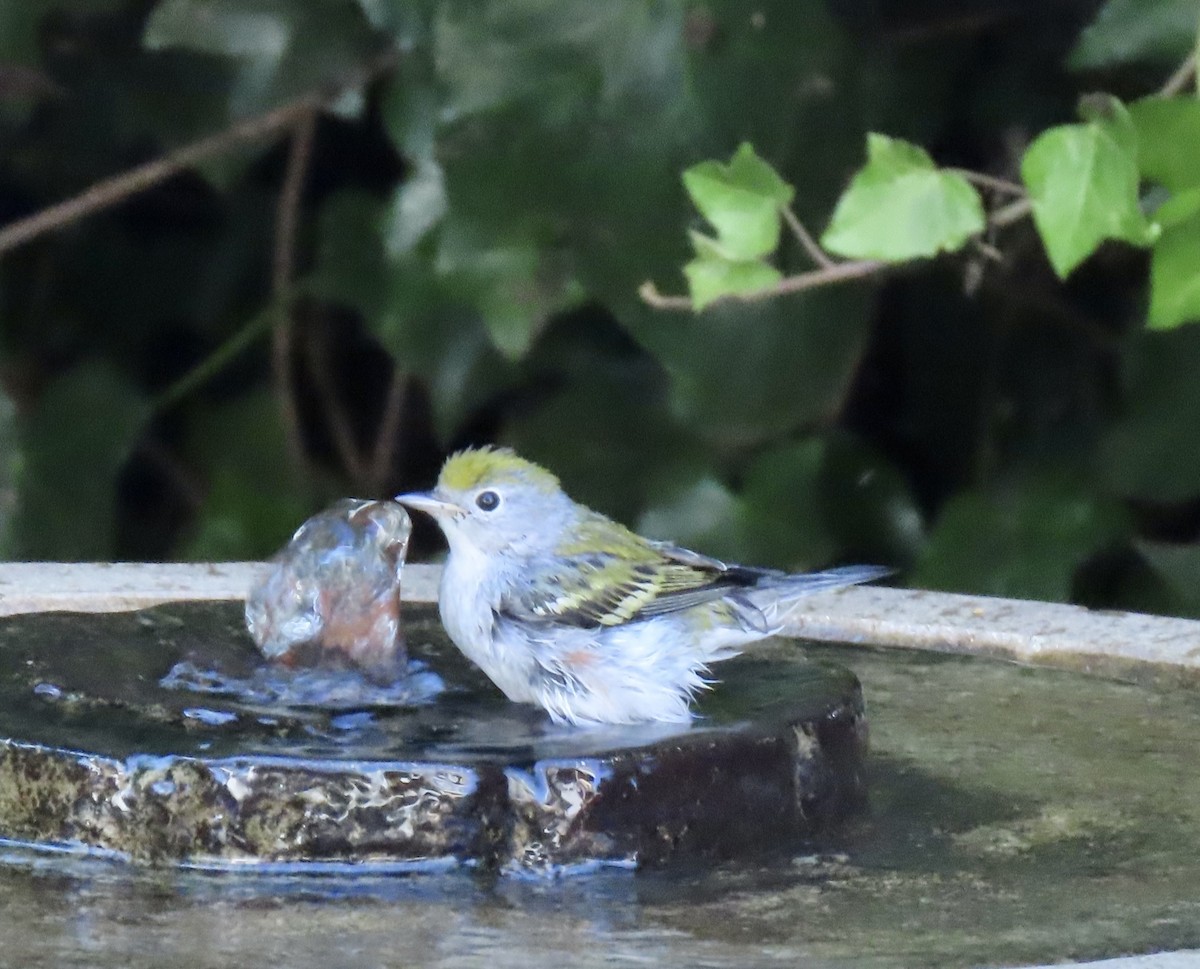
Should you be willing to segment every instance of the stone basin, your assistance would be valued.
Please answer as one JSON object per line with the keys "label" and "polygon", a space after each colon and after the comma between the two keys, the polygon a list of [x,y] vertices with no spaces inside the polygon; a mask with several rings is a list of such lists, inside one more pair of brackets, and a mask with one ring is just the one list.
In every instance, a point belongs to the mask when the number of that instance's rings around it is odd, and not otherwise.
{"label": "stone basin", "polygon": [[237,603],[171,604],[133,613],[41,613],[0,618],[0,839],[49,849],[108,854],[142,862],[200,867],[401,868],[473,867],[520,872],[606,865],[653,866],[690,858],[725,858],[789,848],[863,806],[866,729],[860,685],[852,672],[826,662],[780,664],[751,656],[721,665],[718,687],[700,700],[696,724],[594,729],[555,727],[538,711],[509,703],[446,642],[431,607],[413,607],[404,619],[413,667],[400,684],[377,682],[354,670],[287,670],[269,665],[252,649]]}

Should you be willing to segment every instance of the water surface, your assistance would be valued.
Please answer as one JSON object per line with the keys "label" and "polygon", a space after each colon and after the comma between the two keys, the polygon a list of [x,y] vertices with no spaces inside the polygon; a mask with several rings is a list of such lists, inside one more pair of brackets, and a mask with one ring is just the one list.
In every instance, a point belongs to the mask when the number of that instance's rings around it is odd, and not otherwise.
{"label": "water surface", "polygon": [[[399,875],[360,870],[314,874],[154,870],[98,859],[46,855],[11,846],[0,849],[0,927],[6,964],[144,967],[233,965],[514,967],[548,963],[586,967],[651,965],[868,967],[1001,965],[1200,946],[1200,776],[1194,766],[1200,743],[1200,697],[1188,690],[1151,687],[983,659],[849,647],[809,646],[806,655],[850,666],[862,680],[872,725],[871,802],[866,816],[785,856],[700,870],[638,873],[611,871],[540,880],[446,871]],[[802,679],[806,660],[793,643],[770,647],[774,688],[786,692],[790,665]],[[708,703],[715,709],[738,702],[719,687]]]}

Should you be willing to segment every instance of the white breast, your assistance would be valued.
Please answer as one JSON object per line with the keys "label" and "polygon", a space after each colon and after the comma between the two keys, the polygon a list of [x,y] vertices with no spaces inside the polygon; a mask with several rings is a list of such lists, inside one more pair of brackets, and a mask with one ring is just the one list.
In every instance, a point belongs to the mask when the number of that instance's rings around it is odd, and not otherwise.
{"label": "white breast", "polygon": [[487,559],[469,548],[454,550],[448,559],[439,587],[439,609],[444,627],[451,639],[463,654],[474,663],[512,700],[518,702],[535,702],[531,681],[532,657],[497,641],[494,628],[496,608],[500,600],[500,579],[491,573]]}

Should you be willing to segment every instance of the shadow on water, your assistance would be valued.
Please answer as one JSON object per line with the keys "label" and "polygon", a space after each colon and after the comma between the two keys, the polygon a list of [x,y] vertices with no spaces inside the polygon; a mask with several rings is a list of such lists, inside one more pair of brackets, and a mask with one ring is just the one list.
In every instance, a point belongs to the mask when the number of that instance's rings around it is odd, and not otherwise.
{"label": "shadow on water", "polygon": [[[729,691],[787,690],[815,661],[849,665],[863,682],[870,717],[869,806],[864,814],[766,859],[694,863],[641,872],[602,870],[565,877],[508,877],[464,868],[399,874],[362,865],[299,873],[285,868],[199,871],[38,852],[12,845],[0,848],[0,915],[7,963],[27,965],[160,966],[286,964],[290,966],[420,965],[498,969],[561,960],[574,967],[644,965],[858,967],[1004,965],[1200,946],[1200,776],[1193,764],[1200,743],[1200,698],[1188,691],[1147,687],[988,660],[846,647],[808,646],[780,643],[735,669],[706,705],[714,721],[736,707]],[[92,736],[87,702],[75,706],[44,694],[0,716],[35,716],[50,729],[102,745],[128,743],[127,733]],[[142,741],[184,738],[198,750],[221,751],[222,724],[188,721],[167,701]],[[260,734],[262,742],[312,750],[328,741],[309,732],[314,714],[300,704]],[[104,669],[104,717],[120,713],[145,683],[130,656]],[[190,656],[194,624],[181,619],[171,633],[153,632],[170,659],[159,675]],[[347,730],[370,730],[392,718],[385,705],[349,706]],[[483,698],[477,709],[464,686],[455,722],[470,723],[473,710],[500,712],[507,706],[473,682]],[[496,737],[438,736],[435,730],[426,742],[488,747]],[[441,671],[442,643],[429,625],[428,669]],[[515,714],[512,730],[536,732],[536,722]],[[66,697],[80,684],[54,682]],[[451,703],[459,685],[446,677]]]}

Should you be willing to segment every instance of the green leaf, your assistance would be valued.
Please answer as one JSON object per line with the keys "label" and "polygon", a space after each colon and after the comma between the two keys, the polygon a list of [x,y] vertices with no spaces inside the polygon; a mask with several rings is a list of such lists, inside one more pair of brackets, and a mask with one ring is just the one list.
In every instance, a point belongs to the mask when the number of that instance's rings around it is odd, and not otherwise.
{"label": "green leaf", "polygon": [[912,563],[925,542],[923,515],[911,488],[900,470],[865,441],[845,431],[835,431],[828,436],[820,483],[821,508],[840,549],[851,551],[857,558],[900,564]]}
{"label": "green leaf", "polygon": [[1134,62],[1145,61],[1172,66],[1181,61],[1195,43],[1197,26],[1197,9],[1195,0],[1109,0],[1092,23],[1081,34],[1078,42],[1068,61],[1068,66],[1075,70],[1103,68]]}
{"label": "green leaf", "polygon": [[[459,291],[457,275],[439,276],[424,259],[408,258],[393,263],[387,269],[382,312],[367,321],[376,338],[406,372],[424,381],[431,405],[434,433],[445,448],[461,433],[462,421],[510,387],[516,378],[513,361],[499,354],[478,313],[465,301],[469,293]],[[462,279],[464,290],[472,281]]]}
{"label": "green leaf", "polygon": [[773,448],[758,456],[746,471],[742,495],[741,523],[751,550],[747,559],[755,564],[796,571],[812,569],[829,563],[838,551],[837,543],[830,529],[822,496],[822,473],[826,457],[825,441],[816,435],[801,442]]}
{"label": "green leaf", "polygon": [[105,12],[120,7],[122,0],[0,0],[0,63],[7,65],[37,66],[41,62],[39,36],[42,22],[46,15],[58,9],[68,10],[76,16]]}
{"label": "green leaf", "polygon": [[1135,549],[1170,590],[1181,605],[1194,616],[1200,610],[1200,545],[1190,544],[1178,544],[1140,540],[1133,543]]}
{"label": "green leaf", "polygon": [[369,23],[376,29],[389,30],[400,30],[407,23],[405,14],[420,5],[399,3],[394,0],[355,0]]}
{"label": "green leaf", "polygon": [[438,276],[455,290],[460,300],[478,313],[495,348],[511,360],[519,359],[528,351],[537,335],[555,312],[563,311],[583,298],[569,261],[563,252],[550,245],[542,246],[530,235],[514,226],[504,238],[489,238],[475,225],[463,220],[450,220],[440,231],[435,266]]}
{"label": "green leaf", "polygon": [[433,172],[426,181],[418,170],[385,204],[364,192],[347,190],[330,197],[320,214],[317,266],[304,286],[311,294],[356,308],[382,343],[408,371],[433,377],[444,363],[449,347],[459,341],[465,317],[484,328],[494,346],[510,360],[523,357],[548,318],[580,297],[572,275],[553,250],[540,248],[530,238],[517,236],[491,246],[471,227],[457,221],[439,234],[432,254],[413,251],[446,212],[439,174]]}
{"label": "green leaf", "polygon": [[699,256],[685,265],[683,271],[687,279],[694,309],[702,310],[723,297],[767,289],[777,284],[782,278],[781,272],[766,263],[758,260],[733,260],[712,253]]}
{"label": "green leaf", "polygon": [[473,271],[479,274],[482,286],[475,303],[494,346],[509,359],[519,359],[528,351],[536,335],[558,305],[556,294],[539,288],[538,273],[542,254],[534,244],[518,242],[512,245],[499,246],[480,252],[474,262]]}
{"label": "green leaf", "polygon": [[741,503],[728,487],[711,476],[705,476],[676,491],[669,493],[645,511],[636,524],[636,531],[655,539],[674,542],[705,554],[737,561],[745,551],[739,526]]}
{"label": "green leaf", "polygon": [[201,468],[208,489],[192,536],[182,552],[188,559],[205,561],[267,557],[279,549],[302,522],[315,511],[318,503],[307,492],[288,455],[277,403],[266,391],[258,391],[201,413],[191,421],[187,444],[193,462]]}
{"label": "green leaf", "polygon": [[386,254],[393,258],[407,254],[436,226],[447,213],[448,207],[444,175],[441,166],[432,158],[418,160],[408,177],[395,191],[388,217],[383,227]]}
{"label": "green leaf", "polygon": [[839,199],[830,223],[821,240],[827,250],[849,258],[874,259],[896,262],[933,256],[940,251],[954,251],[985,228],[984,212],[978,193],[960,174],[938,171],[929,155],[916,145],[871,132],[868,136],[868,160]]}
{"label": "green leaf", "polygon": [[1154,212],[1154,221],[1164,230],[1183,225],[1191,221],[1200,211],[1200,187],[1183,192],[1168,199]]}
{"label": "green leaf", "polygon": [[238,0],[164,0],[156,5],[147,21],[142,42],[152,50],[181,47],[204,53],[235,57],[252,57],[278,62],[292,41],[294,26],[282,5],[270,1],[242,3]]}
{"label": "green leaf", "polygon": [[24,464],[19,480],[15,538],[21,557],[66,560],[109,559],[115,554],[117,478],[151,414],[147,402],[121,376],[103,364],[83,364],[51,384],[19,428]]}
{"label": "green leaf", "polygon": [[[540,406],[515,409],[505,424],[501,439],[525,456],[553,467],[571,497],[629,524],[651,500],[659,500],[709,472],[712,451],[686,432],[667,406],[667,379],[660,366],[647,354],[631,347],[613,322],[592,317],[585,328],[574,321],[554,327],[521,368],[523,375],[535,375],[542,388]],[[483,377],[496,372],[494,364],[484,370]]]}
{"label": "green leaf", "polygon": [[912,583],[917,587],[970,593],[1060,601],[1070,599],[1075,571],[1092,555],[1123,538],[1128,526],[1118,503],[1097,498],[1086,488],[1046,476],[1017,480],[991,491],[968,491],[953,497],[942,510],[920,558]]}
{"label": "green leaf", "polygon": [[1169,329],[1184,323],[1200,320],[1200,188],[1195,188],[1166,202],[1156,213],[1156,220],[1164,229],[1152,248],[1151,269],[1151,294],[1147,325],[1153,329]]}
{"label": "green leaf", "polygon": [[1189,501],[1200,495],[1200,450],[1196,446],[1196,428],[1200,426],[1200,385],[1195,377],[1200,371],[1200,327],[1184,327],[1165,332],[1138,332],[1126,353],[1123,380],[1123,414],[1103,438],[1098,458],[1097,474],[1106,490],[1117,495],[1161,503]]}
{"label": "green leaf", "polygon": [[1194,97],[1161,98],[1156,96],[1142,99],[1130,105],[1129,111],[1137,131],[1138,147],[1137,160],[1143,177],[1176,192],[1200,185],[1200,100]]}
{"label": "green leaf", "polygon": [[684,327],[679,321],[652,311],[634,318],[636,340],[654,354],[670,376],[671,401],[674,412],[707,441],[725,447],[763,446],[812,423],[826,421],[844,405],[847,386],[858,364],[869,328],[868,293],[857,287],[827,287],[784,299],[769,299],[748,303],[724,299],[693,316]]}
{"label": "green leaf", "polygon": [[795,192],[769,164],[756,155],[751,145],[743,142],[728,165],[708,160],[683,172],[683,183],[698,210],[716,229],[719,243],[726,259],[746,262],[770,254],[777,248],[781,229],[780,209],[791,202]]}
{"label": "green leaf", "polygon": [[381,236],[382,225],[385,220],[385,205],[375,196],[356,190],[344,190],[330,196],[322,205],[317,220],[317,251],[314,269],[304,283],[305,290],[312,295],[356,309],[371,323],[383,312],[386,301],[386,267]]}
{"label": "green leaf", "polygon": [[1138,199],[1139,176],[1135,149],[1128,144],[1124,109],[1118,109],[1116,121],[1094,121],[1051,128],[1038,137],[1026,152],[1022,164],[1022,177],[1030,193],[1034,219],[1052,265],[1059,277],[1064,278],[1107,239],[1118,239],[1143,247],[1152,241],[1154,233],[1140,209]]}
{"label": "green leaf", "polygon": [[396,149],[403,155],[420,163],[435,161],[436,143],[440,119],[441,106],[436,81],[430,76],[434,72],[422,62],[405,58],[398,67],[396,75],[388,78],[384,84],[380,99],[380,111],[385,128]]}
{"label": "green leaf", "polygon": [[1129,110],[1119,98],[1104,92],[1094,92],[1081,96],[1077,105],[1077,113],[1081,121],[1095,123],[1104,129],[1116,143],[1123,152],[1132,157],[1137,158],[1139,149],[1137,137],[1137,129]]}
{"label": "green leaf", "polygon": [[432,29],[433,55],[442,81],[446,117],[461,119],[490,112],[509,110],[524,104],[536,105],[539,115],[562,122],[594,107],[604,108],[624,99],[645,109],[663,80],[678,85],[677,64],[684,47],[680,29],[681,10],[673,5],[656,6],[634,3],[597,3],[593,0],[508,0],[502,4],[436,3]]}
{"label": "green leaf", "polygon": [[[336,85],[383,47],[383,39],[373,31],[362,7],[342,0],[307,0],[302,4],[285,0],[163,0],[154,7],[143,31],[143,45],[151,50],[183,49],[237,60],[239,76],[231,97],[231,113],[241,116],[274,106],[280,101],[320,85]],[[342,105],[354,104],[352,97]]]}
{"label": "green leaf", "polygon": [[922,517],[910,490],[900,473],[862,441],[842,431],[772,448],[758,456],[745,472],[741,516],[749,562],[796,571],[811,569],[849,558],[900,563],[911,562],[924,540]]}
{"label": "green leaf", "polygon": [[[394,194],[390,204],[362,191],[344,190],[328,198],[319,213],[316,267],[303,284],[304,292],[357,310],[376,339],[408,373],[425,379],[430,396],[436,432],[443,441],[451,437],[463,416],[501,388],[510,375],[490,345],[500,346],[513,360],[525,352],[548,316],[574,292],[565,273],[542,280],[542,267],[553,267],[553,255],[536,251],[529,242],[483,251],[477,235],[453,225],[447,234],[428,230],[424,237],[439,236],[436,246],[410,247],[401,253],[387,254],[388,244],[400,249],[397,210],[405,207]],[[553,291],[539,293],[539,280]]]}

